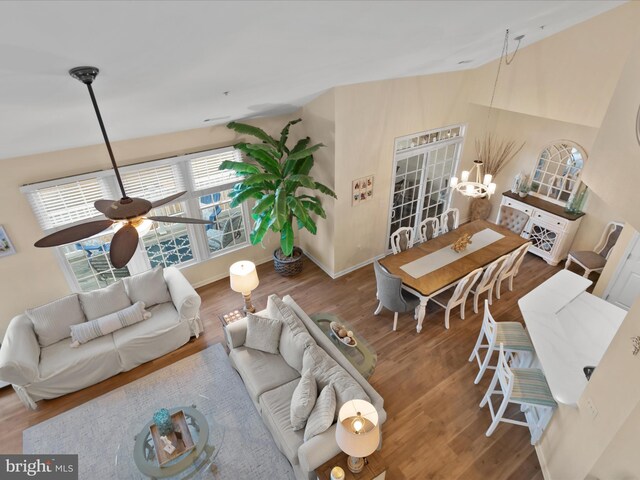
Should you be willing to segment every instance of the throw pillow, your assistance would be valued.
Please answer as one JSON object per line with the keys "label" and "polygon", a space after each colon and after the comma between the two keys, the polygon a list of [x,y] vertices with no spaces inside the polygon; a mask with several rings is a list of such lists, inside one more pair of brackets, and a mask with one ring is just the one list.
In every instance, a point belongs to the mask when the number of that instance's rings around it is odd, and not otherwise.
{"label": "throw pillow", "polygon": [[308,345],[315,344],[315,341],[308,332],[302,321],[291,308],[275,295],[271,295],[268,299],[267,306],[267,317],[281,320],[283,325],[279,343],[279,351],[282,356],[288,365],[300,372],[302,371],[302,364],[303,352]]}
{"label": "throw pillow", "polygon": [[277,354],[282,325],[280,320],[261,317],[248,313],[247,316],[247,331],[244,346],[272,354]]}
{"label": "throw pillow", "polygon": [[303,438],[305,442],[311,438],[327,430],[333,423],[336,412],[336,395],[332,384],[327,384],[322,390],[308,418]]}
{"label": "throw pillow", "polygon": [[168,302],[172,300],[171,296],[164,278],[163,270],[159,265],[153,269],[143,273],[130,277],[124,278],[124,282],[128,296],[133,303],[140,301],[144,302],[147,308],[151,307],[155,305]]}
{"label": "throw pillow", "polygon": [[300,430],[304,427],[315,404],[318,394],[316,381],[311,370],[307,370],[302,376],[293,393],[291,402],[290,413],[291,423],[294,431]]}
{"label": "throw pillow", "polygon": [[121,280],[105,288],[84,293],[78,293],[81,305],[87,320],[91,320],[99,318],[114,312],[122,310],[131,305],[131,301],[127,295],[123,282]]}
{"label": "throw pillow", "polygon": [[145,306],[143,302],[136,302],[136,303],[124,309],[90,321],[70,326],[72,342],[71,346],[74,348],[91,340],[113,332],[117,330],[149,318],[153,315],[144,309]]}
{"label": "throw pillow", "polygon": [[347,401],[355,399],[361,399],[370,402],[370,398],[359,383],[341,366],[320,347],[316,345],[307,348],[304,353],[303,360],[303,372],[311,370],[318,384],[319,388],[323,388],[331,382],[335,390],[338,411]]}
{"label": "throw pillow", "polygon": [[42,348],[53,344],[65,338],[69,337],[69,327],[74,324],[78,323],[85,322],[85,316],[82,310],[77,294],[73,294],[42,306],[26,310],[26,314],[32,322],[39,343]]}

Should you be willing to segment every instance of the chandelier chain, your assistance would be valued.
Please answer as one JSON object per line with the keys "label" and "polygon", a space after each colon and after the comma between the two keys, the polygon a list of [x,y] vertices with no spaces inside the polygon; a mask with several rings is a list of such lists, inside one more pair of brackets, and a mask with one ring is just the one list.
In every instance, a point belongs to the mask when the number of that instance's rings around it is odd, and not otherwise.
{"label": "chandelier chain", "polygon": [[486,122],[488,127],[489,121],[493,107],[494,100],[503,61],[506,65],[510,65],[513,61],[516,55],[521,43],[522,37],[518,38],[516,48],[513,53],[510,59],[508,53],[509,33],[509,29],[506,29],[505,34],[503,45],[497,70],[492,92],[489,109]]}

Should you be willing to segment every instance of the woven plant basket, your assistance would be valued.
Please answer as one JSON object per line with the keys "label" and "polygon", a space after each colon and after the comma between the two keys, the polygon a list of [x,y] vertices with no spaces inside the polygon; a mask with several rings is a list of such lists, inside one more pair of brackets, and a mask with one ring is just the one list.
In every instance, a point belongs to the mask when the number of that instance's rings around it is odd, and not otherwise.
{"label": "woven plant basket", "polygon": [[293,276],[298,274],[302,271],[303,265],[303,251],[298,247],[294,247],[292,257],[284,257],[280,248],[276,249],[273,254],[274,266],[276,272],[283,276]]}

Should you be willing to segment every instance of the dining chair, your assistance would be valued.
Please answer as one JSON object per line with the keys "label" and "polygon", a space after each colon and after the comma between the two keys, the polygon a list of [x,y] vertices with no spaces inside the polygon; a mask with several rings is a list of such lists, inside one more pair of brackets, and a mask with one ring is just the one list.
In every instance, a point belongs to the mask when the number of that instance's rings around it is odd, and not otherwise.
{"label": "dining chair", "polygon": [[432,297],[431,300],[445,309],[445,328],[449,330],[449,323],[450,311],[459,304],[461,320],[465,318],[465,308],[468,295],[473,285],[481,275],[483,270],[482,268],[478,268],[465,276],[456,284],[453,293],[446,304],[440,302],[436,297]]}
{"label": "dining chair", "polygon": [[570,251],[564,268],[567,269],[572,262],[576,263],[584,269],[583,277],[587,278],[591,272],[602,272],[603,269],[620,235],[624,224],[617,222],[610,222],[606,226],[598,243],[595,247],[593,251]]}
{"label": "dining chair", "polygon": [[499,258],[493,262],[485,269],[483,274],[475,289],[470,292],[474,294],[474,312],[478,314],[478,305],[479,297],[483,292],[488,292],[487,298],[491,306],[492,304],[493,291],[498,277],[506,262],[509,258],[508,254]]}
{"label": "dining chair", "polygon": [[459,210],[456,208],[448,208],[440,217],[440,221],[441,233],[446,233],[459,227]]}
{"label": "dining chair", "polygon": [[391,235],[391,245],[393,253],[397,254],[408,249],[412,247],[414,242],[414,231],[412,227],[401,227],[394,231]]}
{"label": "dining chair", "polygon": [[532,244],[532,242],[527,242],[513,252],[512,252],[499,273],[496,280],[496,284],[494,288],[498,299],[501,299],[501,286],[503,281],[508,279],[509,283],[508,287],[510,291],[513,291],[513,279],[517,276],[520,267],[529,248]]}
{"label": "dining chair", "polygon": [[429,217],[422,221],[419,230],[422,243],[430,240],[438,236],[440,228],[439,219],[436,217]]}
{"label": "dining chair", "polygon": [[505,227],[517,235],[521,234],[530,218],[528,214],[512,207],[505,205],[501,205],[497,224],[501,226]]}
{"label": "dining chair", "polygon": [[[492,421],[486,433],[487,437],[491,436],[500,422],[509,423],[528,427],[531,433],[531,444],[535,445],[540,438],[554,410],[557,406],[543,372],[534,368],[510,368],[503,344],[499,345],[499,357],[494,376],[489,387],[480,404],[481,408],[488,403]],[[520,405],[520,410],[525,416],[525,422],[509,418],[504,418],[504,414],[509,403]],[[491,398],[494,394],[504,396],[497,410],[494,410]]]}
{"label": "dining chair", "polygon": [[378,315],[384,307],[393,312],[394,312],[394,317],[393,332],[397,329],[398,314],[413,310],[415,317],[419,301],[418,297],[402,289],[402,282],[401,278],[390,273],[375,260],[374,263],[374,269],[376,278],[377,290],[378,306],[374,312],[374,315]]}
{"label": "dining chair", "polygon": [[[495,370],[497,366],[491,366],[490,363],[494,351],[498,351],[501,344],[503,345],[508,361],[512,361],[516,353],[519,367],[529,367],[532,361],[534,349],[533,345],[527,333],[521,323],[517,322],[496,322],[491,314],[489,310],[489,302],[485,299],[484,306],[484,316],[483,321],[477,341],[471,354],[468,361],[471,362],[475,358],[480,369],[473,383],[478,384],[487,369]],[[483,348],[487,350],[483,359],[481,359],[480,352]],[[482,342],[486,339],[486,343]]]}

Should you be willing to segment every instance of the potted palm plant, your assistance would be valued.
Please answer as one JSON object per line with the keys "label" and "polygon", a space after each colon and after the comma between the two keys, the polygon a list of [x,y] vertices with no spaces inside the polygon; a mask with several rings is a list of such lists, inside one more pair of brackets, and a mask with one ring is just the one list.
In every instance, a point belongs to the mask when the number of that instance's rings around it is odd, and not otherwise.
{"label": "potted palm plant", "polygon": [[268,230],[280,234],[280,247],[273,252],[274,265],[277,272],[285,276],[298,274],[302,268],[302,250],[294,245],[294,218],[299,229],[305,228],[315,236],[317,229],[316,224],[312,217],[313,213],[325,219],[326,215],[319,197],[315,195],[315,191],[337,198],[333,190],[313,178],[310,173],[314,164],[313,153],[325,145],[320,143],[309,146],[310,137],[302,138],[290,149],[287,145],[290,127],[300,122],[301,118],[288,122],[281,132],[279,139],[273,138],[260,128],[237,122],[228,123],[227,127],[240,134],[249,135],[259,139],[258,143],[238,143],[233,146],[245,154],[247,161],[224,161],[220,166],[220,170],[232,170],[244,178],[232,189],[230,206],[234,207],[250,199],[256,200],[252,210],[254,223],[250,236],[251,244],[261,243]]}

